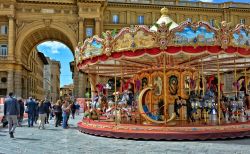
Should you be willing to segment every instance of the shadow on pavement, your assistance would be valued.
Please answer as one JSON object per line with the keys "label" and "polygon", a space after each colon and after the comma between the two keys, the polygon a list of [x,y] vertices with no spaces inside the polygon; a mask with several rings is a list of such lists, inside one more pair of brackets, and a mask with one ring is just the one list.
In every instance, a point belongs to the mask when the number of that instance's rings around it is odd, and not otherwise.
{"label": "shadow on pavement", "polygon": [[33,141],[40,141],[41,139],[27,138],[22,138],[18,137],[14,139],[18,140],[22,140]]}
{"label": "shadow on pavement", "polygon": [[62,131],[62,129],[53,129],[49,128],[44,130],[55,131]]}
{"label": "shadow on pavement", "polygon": [[0,134],[0,136],[8,136],[6,135]]}

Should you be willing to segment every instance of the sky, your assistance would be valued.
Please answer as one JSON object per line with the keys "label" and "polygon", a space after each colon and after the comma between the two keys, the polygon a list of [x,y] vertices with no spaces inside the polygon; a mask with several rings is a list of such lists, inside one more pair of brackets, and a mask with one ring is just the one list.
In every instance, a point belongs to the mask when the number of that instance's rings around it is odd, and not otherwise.
{"label": "sky", "polygon": [[219,3],[231,1],[236,2],[240,2],[249,3],[250,1],[250,0],[189,0],[192,1],[197,1],[210,2]]}
{"label": "sky", "polygon": [[45,56],[55,60],[60,61],[61,64],[60,87],[73,83],[72,76],[72,72],[71,74],[69,63],[74,60],[73,54],[71,51],[67,46],[62,43],[55,41],[47,41],[43,43],[42,43],[37,46],[38,51],[42,52]]}

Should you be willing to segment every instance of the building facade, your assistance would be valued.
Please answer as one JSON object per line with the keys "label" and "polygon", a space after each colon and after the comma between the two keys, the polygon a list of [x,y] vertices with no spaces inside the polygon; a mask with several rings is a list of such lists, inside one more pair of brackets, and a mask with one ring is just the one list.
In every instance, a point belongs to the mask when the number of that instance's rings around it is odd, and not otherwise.
{"label": "building facade", "polygon": [[36,61],[37,62],[36,69],[36,74],[37,82],[35,83],[36,89],[35,88],[36,94],[34,98],[41,100],[43,100],[44,99],[46,95],[44,87],[44,68],[47,64],[48,66],[48,62],[46,58],[43,53],[39,52],[37,52],[38,57]]}
{"label": "building facade", "polygon": [[[0,95],[5,95],[9,92],[13,92],[18,96],[27,97],[28,93],[35,89],[28,89],[26,85],[35,81],[30,80],[30,73],[32,66],[29,60],[32,52],[37,45],[46,40],[56,40],[62,42],[70,48],[73,54],[74,48],[78,42],[95,34],[100,36],[102,31],[117,29],[127,26],[134,25],[151,25],[156,22],[160,15],[159,10],[164,6],[169,9],[169,15],[177,24],[187,20],[194,22],[201,20],[206,21],[213,25],[217,22],[225,21],[230,22],[232,27],[239,23],[250,25],[250,4],[244,3],[232,3],[234,2],[218,3],[193,2],[177,0],[87,0],[0,0],[0,65]],[[86,75],[78,72],[74,65],[74,96],[83,98],[88,82]],[[98,78],[94,75],[89,75],[93,78]]]}
{"label": "building facade", "polygon": [[68,84],[70,85],[64,85],[64,86],[60,88],[60,96],[62,97],[66,95],[73,96],[73,92],[74,86],[73,84]]}
{"label": "building facade", "polygon": [[60,95],[60,71],[61,65],[59,61],[53,60],[48,57],[46,57],[46,58],[48,62],[48,66],[47,64],[44,68],[44,78],[43,82],[45,94],[45,98],[49,100],[54,103],[59,99]]}
{"label": "building facade", "polygon": [[51,101],[52,103],[56,103],[56,102],[60,97],[60,70],[61,66],[60,62],[55,60],[51,60],[52,64],[51,62],[51,86],[52,84],[51,91]]}

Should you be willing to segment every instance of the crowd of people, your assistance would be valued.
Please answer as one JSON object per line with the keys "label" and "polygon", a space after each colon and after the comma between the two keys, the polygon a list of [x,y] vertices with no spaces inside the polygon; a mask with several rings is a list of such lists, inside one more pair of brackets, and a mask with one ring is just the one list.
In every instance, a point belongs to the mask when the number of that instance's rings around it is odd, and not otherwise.
{"label": "crowd of people", "polygon": [[28,127],[32,127],[36,124],[38,124],[38,129],[45,129],[45,124],[49,124],[49,120],[53,120],[51,119],[54,118],[55,127],[61,126],[65,129],[69,127],[68,122],[70,116],[71,114],[74,120],[76,112],[79,116],[79,112],[80,106],[76,101],[77,100],[71,100],[69,96],[64,96],[64,99],[57,100],[57,102],[55,103],[51,103],[48,99],[42,100],[33,99],[32,97],[28,97],[30,98],[24,102],[23,99],[17,99],[15,98],[13,93],[9,93],[8,97],[5,99],[4,106],[4,117],[2,118],[3,126],[6,126],[8,122],[8,124],[10,137],[14,139],[14,133],[17,126],[21,127],[22,125],[23,120],[24,116],[24,113],[27,113],[28,117]]}

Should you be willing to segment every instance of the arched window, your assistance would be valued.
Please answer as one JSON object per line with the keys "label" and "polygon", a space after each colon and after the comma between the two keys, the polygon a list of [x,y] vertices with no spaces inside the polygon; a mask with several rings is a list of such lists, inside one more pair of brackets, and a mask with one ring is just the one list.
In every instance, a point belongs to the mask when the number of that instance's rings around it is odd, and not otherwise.
{"label": "arched window", "polygon": [[139,25],[143,25],[144,23],[144,16],[138,16],[138,23]]}
{"label": "arched window", "polygon": [[6,25],[1,25],[1,35],[7,35],[8,31],[8,26]]}
{"label": "arched window", "polygon": [[209,21],[210,25],[214,27],[214,19],[210,19]]}
{"label": "arched window", "polygon": [[245,19],[240,19],[240,24],[245,24]]}
{"label": "arched window", "polygon": [[119,16],[115,14],[115,16],[114,14],[112,20],[114,24],[118,24],[119,22]]}

